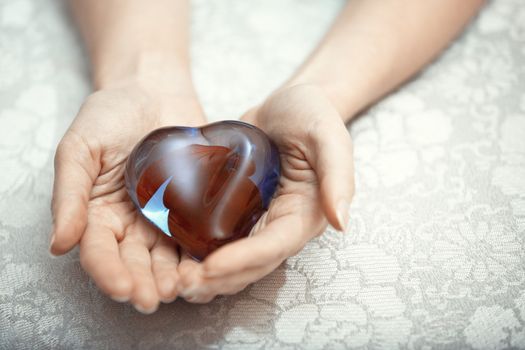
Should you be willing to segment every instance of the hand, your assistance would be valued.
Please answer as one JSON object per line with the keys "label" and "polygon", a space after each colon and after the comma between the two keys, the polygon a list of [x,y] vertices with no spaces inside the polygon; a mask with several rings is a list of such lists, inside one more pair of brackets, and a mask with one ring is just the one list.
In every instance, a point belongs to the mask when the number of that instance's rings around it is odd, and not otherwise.
{"label": "hand", "polygon": [[267,211],[253,229],[252,236],[224,246],[212,254],[201,263],[186,259],[179,264],[179,294],[191,302],[207,303],[217,295],[234,294],[273,271],[287,258],[298,253],[309,240],[321,234],[329,223],[344,232],[348,221],[350,203],[354,190],[352,147],[350,137],[339,113],[318,88],[305,84],[280,90],[269,98],[263,105],[248,112],[242,119],[261,128],[276,142],[281,154],[281,176],[278,190]]}
{"label": "hand", "polygon": [[202,111],[193,93],[186,94],[181,91],[159,92],[136,83],[128,83],[117,87],[98,91],[87,98],[71,126],[62,139],[57,149],[55,159],[55,177],[52,206],[54,224],[50,248],[53,255],[63,254],[73,248],[76,244],[80,244],[80,260],[83,267],[102,291],[118,301],[131,301],[139,311],[146,313],[154,312],[160,300],[166,302],[173,300],[176,296],[178,255],[176,246],[146,221],[135,209],[126,192],[124,181],[124,170],[127,157],[136,143],[153,129],[169,125],[182,125],[193,126],[206,123]]}

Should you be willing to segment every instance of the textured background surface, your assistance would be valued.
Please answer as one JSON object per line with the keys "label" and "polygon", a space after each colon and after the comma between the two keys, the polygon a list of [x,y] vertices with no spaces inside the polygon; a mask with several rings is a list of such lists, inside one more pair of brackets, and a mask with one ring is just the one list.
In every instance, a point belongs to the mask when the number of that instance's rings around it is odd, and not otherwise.
{"label": "textured background surface", "polygon": [[[89,90],[86,61],[60,2],[56,0],[0,0],[0,349],[25,348],[167,348],[256,348],[397,349],[464,348],[484,349],[525,348],[525,6],[521,0],[501,0],[491,3],[463,37],[423,74],[359,118],[350,128],[355,144],[357,195],[353,204],[350,234],[342,236],[330,230],[268,277],[234,297],[220,298],[202,307],[179,301],[162,307],[153,316],[141,316],[129,306],[118,304],[103,296],[81,270],[77,251],[61,258],[51,258],[47,252],[50,223],[49,207],[54,147]],[[343,3],[339,1],[283,0],[262,1],[202,0],[193,2],[194,76],[210,119],[233,118],[262,98],[291,72],[318,40]]]}

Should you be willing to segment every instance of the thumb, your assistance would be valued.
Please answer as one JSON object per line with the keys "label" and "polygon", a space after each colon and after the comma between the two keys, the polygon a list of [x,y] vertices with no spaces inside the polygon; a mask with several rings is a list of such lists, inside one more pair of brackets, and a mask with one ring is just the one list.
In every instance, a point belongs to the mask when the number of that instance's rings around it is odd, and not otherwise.
{"label": "thumb", "polygon": [[331,118],[326,118],[322,125],[317,128],[311,134],[311,152],[309,160],[317,175],[320,186],[322,205],[326,216],[331,225],[335,228],[344,232],[348,226],[350,205],[354,192],[354,173],[353,158],[352,154],[353,150],[351,139],[344,123],[337,113]]}
{"label": "thumb", "polygon": [[87,208],[93,183],[99,171],[99,166],[88,146],[81,138],[70,131],[68,131],[58,146],[55,156],[55,173],[52,202],[53,226],[50,248],[51,254],[58,255],[66,253],[78,243],[85,229],[87,221]]}

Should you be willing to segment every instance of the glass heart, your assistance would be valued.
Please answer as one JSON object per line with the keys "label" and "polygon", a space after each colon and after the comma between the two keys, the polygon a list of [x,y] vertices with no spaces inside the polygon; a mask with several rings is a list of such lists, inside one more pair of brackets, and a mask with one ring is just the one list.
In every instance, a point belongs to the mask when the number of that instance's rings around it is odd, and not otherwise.
{"label": "glass heart", "polygon": [[198,128],[188,127],[169,127],[158,129],[150,133],[135,146],[126,163],[125,180],[128,193],[139,212],[165,234],[173,239],[195,259],[200,260],[224,244],[249,235],[252,228],[268,207],[278,184],[280,169],[279,156],[276,146],[263,131],[249,124],[236,121],[222,121]]}

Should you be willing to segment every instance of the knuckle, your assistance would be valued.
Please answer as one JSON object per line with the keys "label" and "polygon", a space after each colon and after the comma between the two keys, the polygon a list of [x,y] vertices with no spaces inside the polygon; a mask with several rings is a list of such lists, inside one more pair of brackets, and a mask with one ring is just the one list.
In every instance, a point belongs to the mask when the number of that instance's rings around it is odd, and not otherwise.
{"label": "knuckle", "polygon": [[182,289],[189,289],[193,282],[193,277],[190,272],[192,270],[184,268],[184,264],[180,264],[178,269],[179,275],[179,279],[178,283]]}
{"label": "knuckle", "polygon": [[79,151],[78,142],[74,140],[69,130],[60,141],[57,146],[54,160],[56,166],[58,162],[67,161],[70,156],[72,150]]}

